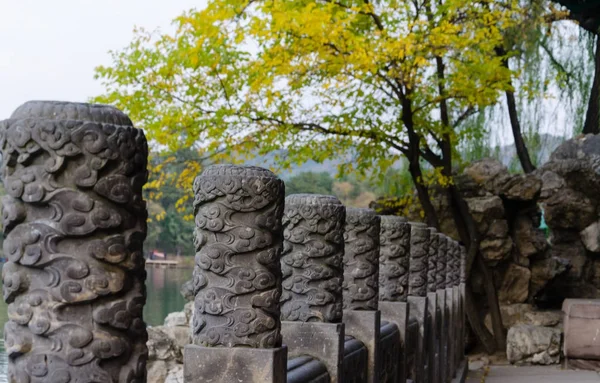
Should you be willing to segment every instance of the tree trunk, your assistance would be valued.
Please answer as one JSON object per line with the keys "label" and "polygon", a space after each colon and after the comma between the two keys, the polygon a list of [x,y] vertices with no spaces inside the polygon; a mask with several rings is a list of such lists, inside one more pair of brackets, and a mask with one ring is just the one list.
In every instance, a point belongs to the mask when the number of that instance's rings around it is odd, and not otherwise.
{"label": "tree trunk", "polygon": [[596,37],[595,60],[595,70],[593,82],[588,102],[588,106],[583,131],[584,134],[596,134],[600,133],[600,81],[600,37]]}
{"label": "tree trunk", "polygon": [[423,177],[419,162],[418,163],[418,156],[417,159],[409,158],[409,170],[418,195],[419,201],[424,212],[426,223],[431,227],[440,228],[436,210],[431,201],[427,187],[423,183]]}
{"label": "tree trunk", "polygon": [[[534,171],[535,167],[532,162],[526,145],[523,138],[520,124],[517,111],[514,93],[512,90],[505,90],[510,121],[517,154],[524,172],[526,173],[530,173]],[[505,68],[510,69],[508,59],[503,48],[497,48],[496,51],[497,55],[502,58],[502,63]],[[512,88],[512,83],[510,80],[509,84]]]}

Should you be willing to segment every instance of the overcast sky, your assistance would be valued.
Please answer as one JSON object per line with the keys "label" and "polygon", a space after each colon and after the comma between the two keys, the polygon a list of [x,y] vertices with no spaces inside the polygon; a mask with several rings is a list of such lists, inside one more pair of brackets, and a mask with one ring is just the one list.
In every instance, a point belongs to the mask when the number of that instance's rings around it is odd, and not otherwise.
{"label": "overcast sky", "polygon": [[200,8],[205,4],[205,0],[104,0],[100,1],[84,0],[0,0],[0,120],[8,118],[14,109],[24,102],[30,100],[45,100],[84,101],[103,92],[100,82],[93,78],[95,66],[111,63],[108,51],[124,48],[132,39],[134,25],[153,30],[157,28],[169,30],[172,20],[184,11],[195,7]]}

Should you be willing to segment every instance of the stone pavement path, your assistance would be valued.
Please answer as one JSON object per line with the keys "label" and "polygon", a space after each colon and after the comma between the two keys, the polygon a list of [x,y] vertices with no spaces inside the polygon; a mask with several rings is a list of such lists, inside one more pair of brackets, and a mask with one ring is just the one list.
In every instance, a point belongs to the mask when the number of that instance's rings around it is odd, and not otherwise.
{"label": "stone pavement path", "polygon": [[525,367],[505,366],[492,366],[484,380],[482,371],[469,371],[466,382],[469,383],[560,383],[600,383],[600,376],[597,372],[583,371],[562,370],[558,367],[539,367],[529,366]]}

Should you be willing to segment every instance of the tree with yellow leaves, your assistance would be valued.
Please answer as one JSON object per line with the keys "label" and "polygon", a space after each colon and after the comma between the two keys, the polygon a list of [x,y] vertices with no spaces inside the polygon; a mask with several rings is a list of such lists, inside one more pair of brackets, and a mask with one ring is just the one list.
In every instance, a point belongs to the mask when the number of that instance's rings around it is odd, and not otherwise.
{"label": "tree with yellow leaves", "polygon": [[[430,199],[422,162],[426,160],[436,183],[446,187],[462,241],[470,248],[468,266],[487,267],[481,262],[476,262],[478,245],[476,230],[465,203],[452,182],[453,153],[458,145],[476,133],[466,121],[479,111],[497,102],[500,94],[509,88],[512,73],[505,63],[507,53],[497,54],[504,41],[503,31],[512,28],[527,16],[518,1],[422,0],[403,1],[335,0],[210,0],[205,9],[189,11],[175,20],[176,33],[158,35],[139,30],[131,44],[124,50],[113,53],[113,65],[97,68],[97,75],[106,87],[106,93],[95,101],[113,104],[123,109],[146,131],[154,148],[170,153],[191,148],[197,152],[197,159],[188,159],[188,171],[177,181],[189,187],[201,164],[199,158],[216,155],[230,159],[247,153],[266,154],[285,147],[285,155],[276,159],[282,167],[312,159],[318,162],[335,156],[353,153],[356,165],[346,164],[339,170],[344,173],[378,169],[381,175],[401,156],[408,158],[409,170],[428,224],[438,228],[438,219]],[[493,284],[490,277],[488,298],[493,314],[496,343],[479,321],[474,305],[468,307],[469,319],[481,342],[491,351],[503,342],[503,331]],[[160,179],[152,185],[156,189],[164,179]]]}

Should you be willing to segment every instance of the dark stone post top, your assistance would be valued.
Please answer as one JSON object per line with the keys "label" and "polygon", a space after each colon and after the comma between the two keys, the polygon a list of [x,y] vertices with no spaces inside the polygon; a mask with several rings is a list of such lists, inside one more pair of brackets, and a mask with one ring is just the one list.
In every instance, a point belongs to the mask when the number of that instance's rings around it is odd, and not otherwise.
{"label": "dark stone post top", "polygon": [[281,221],[284,204],[284,183],[271,172],[260,167],[225,165],[214,165],[205,169],[194,181],[194,211],[196,227],[194,238],[196,250],[194,275],[195,309],[192,328],[194,344],[204,346],[266,348],[275,348],[281,345],[280,303],[281,287],[280,257],[283,243]]}
{"label": "dark stone post top", "polygon": [[438,233],[434,235],[437,236],[437,242],[438,248],[436,261],[436,289],[441,290],[445,289],[446,284],[447,266],[447,238],[443,233]]}
{"label": "dark stone post top", "polygon": [[429,238],[428,253],[427,286],[428,292],[435,292],[437,288],[437,282],[436,278],[437,266],[438,244],[438,234],[436,228],[429,228],[430,233]]}
{"label": "dark stone post top", "polygon": [[281,301],[281,319],[288,321],[342,323],[343,307],[342,287],[343,279],[344,229],[346,214],[346,208],[336,197],[323,195],[303,194],[297,194],[286,197],[283,219],[284,233],[284,247],[282,260],[283,290]]}
{"label": "dark stone post top", "polygon": [[410,226],[405,218],[396,216],[381,216],[380,245],[379,287],[379,301],[402,302],[406,302],[408,294],[408,278],[409,262],[410,240]]}
{"label": "dark stone post top", "polygon": [[347,208],[344,238],[345,242],[343,295],[344,299],[343,308],[347,310],[377,310],[379,295],[378,281],[379,275],[379,246],[380,218],[372,209]]}
{"label": "dark stone post top", "polygon": [[8,380],[12,382],[69,382],[93,380],[99,382],[141,382],[146,380],[147,334],[142,312],[146,299],[144,282],[146,277],[143,254],[147,214],[141,190],[147,179],[147,145],[143,130],[135,129],[126,114],[111,106],[49,101],[31,101],[19,107],[8,120],[0,121],[0,143],[2,154],[2,173],[7,195],[3,197],[4,254],[9,259],[2,269],[4,298],[8,305],[8,321],[5,327],[5,345],[9,360]]}
{"label": "dark stone post top", "polygon": [[429,229],[424,223],[415,223],[411,222],[410,225],[411,230],[410,239],[410,252],[409,275],[409,290],[408,294],[411,296],[418,296],[423,297],[427,295],[427,284],[428,278],[427,274],[428,266],[428,249],[430,233]]}

